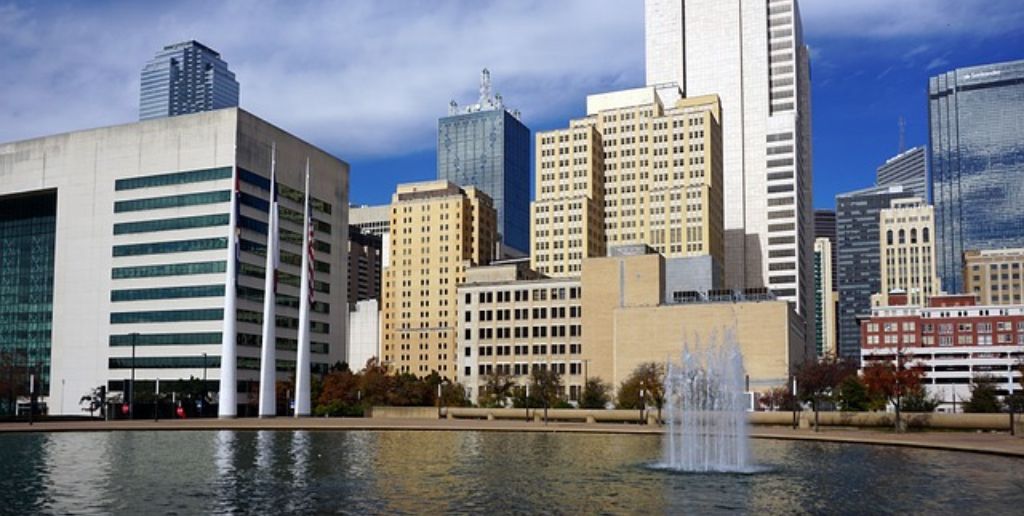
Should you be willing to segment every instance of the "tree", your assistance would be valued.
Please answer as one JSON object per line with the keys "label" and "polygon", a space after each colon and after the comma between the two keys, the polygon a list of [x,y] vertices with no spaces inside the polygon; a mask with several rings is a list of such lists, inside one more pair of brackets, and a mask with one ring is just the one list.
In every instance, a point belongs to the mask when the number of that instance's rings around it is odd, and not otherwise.
{"label": "tree", "polygon": [[797,407],[797,401],[795,396],[793,396],[789,387],[776,387],[761,395],[759,401],[762,406],[772,411],[778,410],[785,411],[795,410]]}
{"label": "tree", "polygon": [[873,396],[884,399],[895,407],[895,428],[897,432],[902,430],[901,414],[902,400],[906,393],[920,389],[923,372],[920,367],[903,365],[902,351],[897,350],[896,354],[897,364],[886,361],[880,361],[872,362],[863,369],[863,379],[869,393]]}
{"label": "tree", "polygon": [[923,386],[907,392],[903,400],[903,409],[907,412],[934,412],[942,402],[935,397],[927,394],[926,390]]}
{"label": "tree", "polygon": [[[644,405],[653,403],[658,411],[658,419],[661,420],[661,412],[665,400],[664,387],[665,367],[662,363],[646,362],[638,365],[626,380],[620,385],[617,396],[618,407],[625,409],[641,409]],[[641,400],[641,390],[644,394]]]}
{"label": "tree", "polygon": [[838,388],[838,402],[841,411],[866,411],[869,409],[870,399],[868,391],[862,379],[855,374],[844,379],[840,384]]}
{"label": "tree", "polygon": [[996,379],[988,375],[980,375],[975,377],[973,382],[970,387],[971,393],[971,399],[963,403],[964,412],[981,413],[994,413],[1001,412],[1003,408],[1003,404],[999,399],[996,392]]}
{"label": "tree", "polygon": [[88,410],[90,413],[90,417],[93,417],[96,410],[100,410],[100,417],[105,419],[105,410],[106,386],[101,385],[93,389],[87,394],[81,397],[80,404],[87,403],[87,407],[82,410]]}
{"label": "tree", "polygon": [[561,377],[553,368],[533,368],[530,378],[530,383],[531,395],[537,399],[544,407],[544,419],[547,420],[547,412],[548,408],[556,405],[561,401],[564,388]]}
{"label": "tree", "polygon": [[501,370],[497,370],[493,373],[485,377],[483,393],[480,397],[480,405],[487,407],[505,407],[512,395],[516,383],[512,376]]}
{"label": "tree", "polygon": [[821,402],[832,399],[842,381],[848,377],[856,374],[856,366],[849,361],[838,359],[833,356],[827,356],[815,361],[806,361],[796,371],[798,393],[799,399],[810,402],[814,412],[816,432],[819,426],[819,420],[818,416]]}
{"label": "tree", "polygon": [[604,381],[598,377],[592,377],[587,379],[580,404],[581,408],[592,409],[605,409],[610,400],[611,385]]}

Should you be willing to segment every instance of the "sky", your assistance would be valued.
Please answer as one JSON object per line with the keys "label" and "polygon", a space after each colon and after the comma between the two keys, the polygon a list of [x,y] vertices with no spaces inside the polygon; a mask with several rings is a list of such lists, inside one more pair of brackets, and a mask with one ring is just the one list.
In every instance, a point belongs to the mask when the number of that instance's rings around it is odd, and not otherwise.
{"label": "sky", "polygon": [[[585,95],[643,85],[643,0],[415,0],[207,1],[144,2],[122,1],[0,1],[0,142],[137,121],[140,68],[164,45],[193,38],[219,51],[241,84],[241,107],[332,153],[352,164],[350,201],[355,204],[387,203],[396,183],[435,178],[437,118],[446,115],[450,99],[468,105],[476,100],[480,69],[490,68],[495,91],[502,94],[506,104],[521,111],[524,123],[534,131],[567,126],[569,120],[585,115]],[[904,117],[907,147],[927,144],[927,77],[955,68],[1024,58],[1024,9],[1018,0],[805,0],[800,2],[806,42],[811,49],[814,203],[817,208],[832,208],[835,194],[872,185],[877,166],[899,151],[898,118]]]}

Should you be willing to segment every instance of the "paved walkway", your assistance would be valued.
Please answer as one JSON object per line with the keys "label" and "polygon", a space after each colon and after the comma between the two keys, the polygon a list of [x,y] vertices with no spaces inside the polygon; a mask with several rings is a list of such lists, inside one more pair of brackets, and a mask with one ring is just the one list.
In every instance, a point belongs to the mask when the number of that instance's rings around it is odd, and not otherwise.
{"label": "paved walkway", "polygon": [[[482,431],[607,433],[630,434],[661,434],[662,427],[629,424],[552,422],[548,423],[505,420],[491,421],[481,420],[403,419],[377,418],[280,418],[258,419],[250,418],[225,420],[213,419],[165,420],[158,421],[144,420],[45,422],[30,426],[26,423],[0,423],[0,434],[12,432],[166,430],[298,430],[414,430],[437,431],[465,430]],[[804,440],[901,446],[994,454],[1024,458],[1024,438],[1010,436],[1006,433],[959,432],[913,432],[897,434],[875,430],[825,429],[818,433],[808,430],[794,430],[788,427],[754,426],[751,430],[751,437],[762,439]]]}

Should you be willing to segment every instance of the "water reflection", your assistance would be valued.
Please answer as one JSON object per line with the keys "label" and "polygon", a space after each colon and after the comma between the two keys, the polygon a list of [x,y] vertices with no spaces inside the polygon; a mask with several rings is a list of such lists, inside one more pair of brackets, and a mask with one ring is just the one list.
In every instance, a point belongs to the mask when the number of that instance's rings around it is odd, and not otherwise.
{"label": "water reflection", "polygon": [[772,513],[1015,512],[1024,502],[1024,468],[1019,460],[977,455],[886,447],[754,440],[754,459],[770,469],[756,475],[672,474],[645,467],[661,457],[661,440],[656,436],[521,434],[478,432],[145,432],[0,435],[0,513],[166,514],[229,513],[561,513]]}

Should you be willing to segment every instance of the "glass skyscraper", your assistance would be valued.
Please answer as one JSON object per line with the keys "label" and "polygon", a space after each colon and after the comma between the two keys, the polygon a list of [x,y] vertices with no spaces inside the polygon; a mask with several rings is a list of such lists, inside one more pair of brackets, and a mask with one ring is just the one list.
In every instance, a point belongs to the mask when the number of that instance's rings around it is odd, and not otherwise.
{"label": "glass skyscraper", "polygon": [[838,325],[839,336],[838,345],[838,356],[855,360],[860,360],[860,333],[858,318],[870,316],[872,295],[881,292],[880,211],[889,208],[893,199],[914,197],[913,193],[901,185],[885,187],[874,187],[836,196],[836,222],[838,246],[838,284],[837,289],[839,296]]}
{"label": "glass skyscraper", "polygon": [[938,270],[944,288],[952,293],[962,292],[962,255],[964,251],[1024,247],[1024,95],[1024,60],[952,70],[929,79],[929,93],[931,192],[935,208]]}
{"label": "glass skyscraper", "polygon": [[491,197],[497,212],[497,225],[503,244],[524,253],[529,251],[530,209],[530,130],[520,121],[518,112],[506,110],[500,95],[491,96],[489,72],[485,69],[482,74],[479,103],[460,109],[454,101],[450,104],[449,116],[440,119],[438,124],[437,177],[462,186],[475,186]]}
{"label": "glass skyscraper", "polygon": [[141,73],[140,103],[139,116],[140,120],[173,116],[239,106],[239,84],[225,62],[220,58],[220,54],[196,41],[187,41],[164,47],[155,57],[146,64]]}

